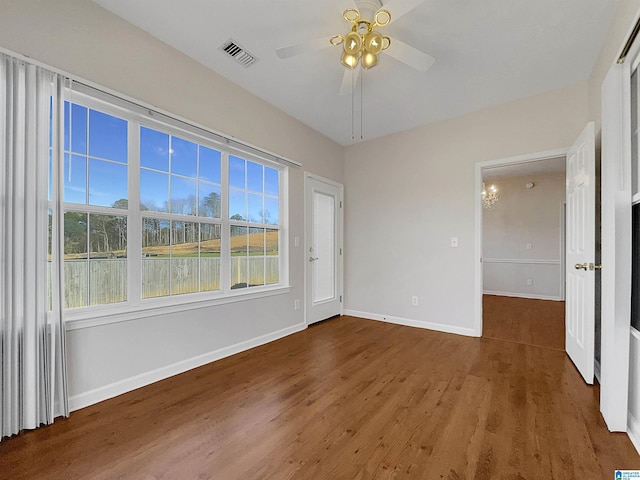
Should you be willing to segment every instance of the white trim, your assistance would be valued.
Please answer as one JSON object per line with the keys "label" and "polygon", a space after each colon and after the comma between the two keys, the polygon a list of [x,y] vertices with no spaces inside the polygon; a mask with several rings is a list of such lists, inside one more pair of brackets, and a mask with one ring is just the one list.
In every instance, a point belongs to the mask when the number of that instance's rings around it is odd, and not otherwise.
{"label": "white trim", "polygon": [[626,432],[637,452],[640,454],[640,423],[629,411],[628,416],[627,430]]}
{"label": "white trim", "polygon": [[475,330],[471,328],[462,327],[458,327],[450,325],[431,322],[427,322],[391,316],[367,312],[352,310],[344,310],[344,315],[379,321],[383,322],[424,329],[467,336],[476,337]]}
{"label": "white trim", "polygon": [[[125,304],[120,308],[114,307],[115,303],[99,311],[98,307],[88,307],[74,317],[74,310],[66,310],[66,331],[70,331],[128,321],[154,316],[205,308],[232,303],[248,301],[271,296],[291,293],[292,286],[282,286],[256,291],[227,294],[223,297],[193,300],[189,294],[170,296],[171,305],[165,302],[161,305],[143,305],[135,309]],[[192,294],[200,296],[202,294]]]}
{"label": "white trim", "polygon": [[475,250],[474,267],[474,336],[482,336],[482,296],[483,292],[482,245],[482,219],[483,212],[481,196],[482,173],[483,169],[491,168],[501,166],[519,164],[566,156],[568,148],[558,149],[491,160],[476,163],[475,168],[475,184],[474,188],[475,196],[475,231],[474,242]]}
{"label": "white trim", "polygon": [[632,198],[632,203],[635,204],[640,203],[640,191],[639,193],[635,193]]}
{"label": "white trim", "polygon": [[489,295],[502,296],[506,297],[521,298],[542,300],[563,301],[564,299],[560,297],[556,296],[543,295],[523,293],[505,292],[484,290],[482,294]]}
{"label": "white trim", "polygon": [[517,264],[531,264],[554,265],[559,265],[561,264],[560,260],[538,259],[510,259],[488,258],[483,258],[483,263],[494,263]]}
{"label": "white trim", "polygon": [[303,330],[307,328],[306,324],[301,323],[280,330],[210,352],[125,379],[85,392],[73,396],[69,399],[71,411],[77,410],[156,382],[201,366],[273,341]]}

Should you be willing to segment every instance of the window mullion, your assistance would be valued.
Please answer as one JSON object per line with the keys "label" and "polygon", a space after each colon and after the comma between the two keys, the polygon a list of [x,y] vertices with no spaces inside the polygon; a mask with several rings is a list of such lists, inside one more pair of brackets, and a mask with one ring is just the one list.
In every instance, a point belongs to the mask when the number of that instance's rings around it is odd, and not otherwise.
{"label": "window mullion", "polygon": [[128,128],[129,140],[128,151],[129,155],[128,170],[129,179],[128,192],[128,205],[129,213],[127,221],[127,240],[128,292],[128,299],[131,305],[139,305],[142,297],[142,222],[140,211],[140,160],[139,156],[140,148],[140,123],[130,119]]}
{"label": "window mullion", "polygon": [[229,293],[231,282],[230,257],[230,233],[229,210],[229,151],[223,150],[221,154],[221,239],[220,266],[221,270],[220,274],[221,282],[220,288],[223,293]]}

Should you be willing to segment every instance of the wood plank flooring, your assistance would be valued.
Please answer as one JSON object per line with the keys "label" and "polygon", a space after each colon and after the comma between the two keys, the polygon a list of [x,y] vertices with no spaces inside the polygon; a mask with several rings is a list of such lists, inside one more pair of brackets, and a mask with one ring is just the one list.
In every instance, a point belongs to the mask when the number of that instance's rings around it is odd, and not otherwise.
{"label": "wood plank flooring", "polygon": [[483,336],[485,337],[564,350],[565,342],[565,301],[540,300],[489,295],[483,295]]}
{"label": "wood plank flooring", "polygon": [[488,338],[472,338],[341,316],[288,337],[72,413],[71,418],[0,442],[0,479],[310,479],[611,479],[615,468],[640,469],[640,458],[625,434],[609,434],[598,411],[598,387],[587,387],[563,351]]}

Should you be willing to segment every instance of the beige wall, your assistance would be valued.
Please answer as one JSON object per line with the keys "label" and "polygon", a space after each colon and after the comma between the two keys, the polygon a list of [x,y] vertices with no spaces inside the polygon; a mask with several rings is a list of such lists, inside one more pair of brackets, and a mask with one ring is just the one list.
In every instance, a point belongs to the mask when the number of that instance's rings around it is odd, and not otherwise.
{"label": "beige wall", "polygon": [[[87,0],[1,0],[0,5],[0,47],[26,56],[213,129],[302,163],[304,168],[291,168],[289,179],[290,208],[289,245],[293,245],[293,236],[304,236],[304,170],[343,182],[343,148],[282,112],[180,53]],[[294,299],[304,299],[303,248],[290,247],[290,294],[189,311],[185,314],[166,314],[97,327],[78,329],[67,332],[71,402],[76,407],[130,389],[205,361],[273,338],[304,326],[303,308],[294,312]]]}
{"label": "beige wall", "polygon": [[[483,210],[483,286],[485,293],[530,298],[561,300],[563,296],[562,282],[562,272],[565,266],[561,264],[563,205],[565,198],[565,173],[556,173],[509,177],[488,181],[496,186],[499,192],[499,200],[493,208]],[[534,187],[528,190],[525,185],[529,182],[534,182]],[[532,285],[528,285],[527,280],[531,280]]]}
{"label": "beige wall", "polygon": [[[585,82],[446,121],[356,145],[347,148],[345,161],[346,205],[345,307],[352,313],[463,333],[471,333],[474,325],[474,300],[475,166],[477,162],[570,147],[588,121],[588,86]],[[450,248],[450,237],[459,238],[459,248]],[[414,295],[419,297],[419,306],[410,305]]]}

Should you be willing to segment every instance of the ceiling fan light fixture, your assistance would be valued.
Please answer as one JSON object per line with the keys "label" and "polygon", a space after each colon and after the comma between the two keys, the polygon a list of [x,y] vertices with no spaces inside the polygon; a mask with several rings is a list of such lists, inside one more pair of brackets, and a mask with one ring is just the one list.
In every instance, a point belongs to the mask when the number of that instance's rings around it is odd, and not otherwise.
{"label": "ceiling fan light fixture", "polygon": [[375,31],[368,34],[365,38],[364,43],[364,47],[366,51],[372,54],[377,55],[382,51],[384,41],[382,35]]}
{"label": "ceiling fan light fixture", "polygon": [[350,54],[346,52],[344,52],[342,56],[342,64],[346,67],[350,69],[354,69],[356,66],[358,62],[358,57],[355,55]]}
{"label": "ceiling fan light fixture", "polygon": [[378,55],[370,52],[367,52],[363,55],[362,60],[362,64],[363,68],[368,69],[378,64]]}
{"label": "ceiling fan light fixture", "polygon": [[337,34],[339,35],[334,35],[329,41],[331,45],[335,46],[339,45],[343,43],[345,38],[343,35],[341,35]]}
{"label": "ceiling fan light fixture", "polygon": [[357,23],[360,18],[360,14],[359,14],[358,10],[350,8],[350,9],[345,10],[343,13],[343,18],[347,21],[353,23]]}
{"label": "ceiling fan light fixture", "polygon": [[357,56],[360,51],[362,47],[362,40],[361,36],[357,33],[352,31],[345,36],[344,43],[344,52],[349,55],[353,56]]}
{"label": "ceiling fan light fixture", "polygon": [[381,9],[376,12],[374,19],[375,21],[375,25],[380,26],[385,26],[390,23],[391,20],[391,16],[390,12],[384,9]]}

